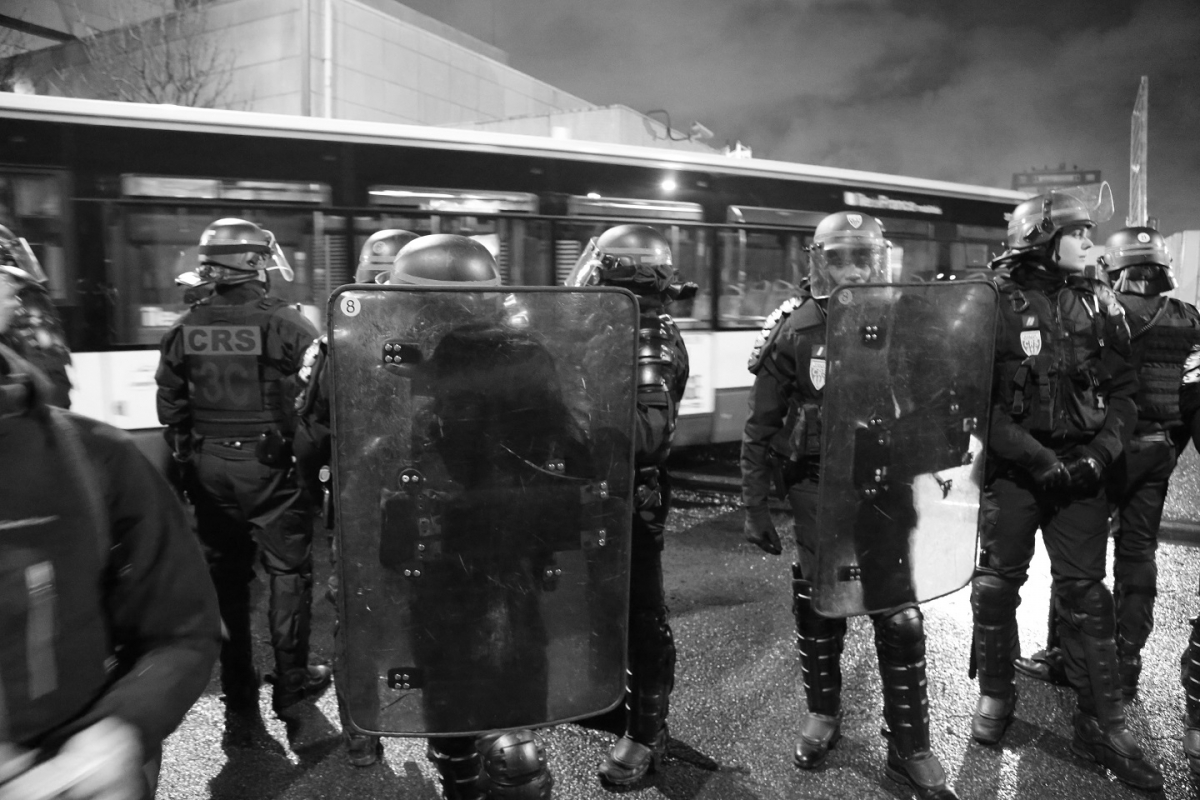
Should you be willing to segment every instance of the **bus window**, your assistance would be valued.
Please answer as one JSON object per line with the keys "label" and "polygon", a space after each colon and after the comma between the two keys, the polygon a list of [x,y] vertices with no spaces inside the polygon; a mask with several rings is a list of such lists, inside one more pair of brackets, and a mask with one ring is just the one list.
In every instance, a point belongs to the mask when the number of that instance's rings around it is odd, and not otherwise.
{"label": "bus window", "polygon": [[764,231],[756,232],[741,228],[720,231],[721,252],[720,291],[718,298],[718,313],[722,327],[758,327],[775,308],[797,293],[807,270],[804,248],[810,237],[791,232]]}
{"label": "bus window", "polygon": [[1003,250],[1003,244],[996,243],[964,241],[962,242],[952,242],[950,246],[950,264],[951,270],[955,271],[986,268],[988,262]]}
{"label": "bus window", "polygon": [[915,281],[933,281],[939,269],[938,243],[927,239],[903,238],[890,238],[892,246],[889,255],[889,264],[890,280],[894,282]]}
{"label": "bus window", "polygon": [[667,235],[671,245],[673,260],[680,282],[695,282],[699,286],[696,294],[692,299],[674,302],[668,310],[681,329],[708,328],[711,324],[711,269],[709,235],[707,230],[675,225],[659,227]]}
{"label": "bus window", "polygon": [[295,281],[290,283],[271,272],[271,295],[304,307],[306,316],[319,325],[328,292],[344,281],[337,280],[345,270],[345,247],[341,236],[345,218],[304,212],[216,208],[145,206],[125,209],[110,217],[108,236],[111,255],[109,282],[114,303],[115,344],[156,346],[167,329],[187,310],[182,289],[174,283],[177,274],[197,268],[199,235],[212,221],[224,217],[246,218],[273,232],[295,272]]}

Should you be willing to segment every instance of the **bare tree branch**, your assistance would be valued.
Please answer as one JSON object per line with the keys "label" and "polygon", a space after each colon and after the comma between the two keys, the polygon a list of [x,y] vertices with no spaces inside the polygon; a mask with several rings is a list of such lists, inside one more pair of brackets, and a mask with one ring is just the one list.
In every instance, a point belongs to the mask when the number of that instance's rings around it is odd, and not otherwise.
{"label": "bare tree branch", "polygon": [[205,4],[194,0],[110,0],[109,13],[116,25],[108,30],[89,29],[80,42],[86,63],[55,68],[56,88],[66,94],[127,101],[213,107],[230,105],[233,80],[234,52],[216,36]]}

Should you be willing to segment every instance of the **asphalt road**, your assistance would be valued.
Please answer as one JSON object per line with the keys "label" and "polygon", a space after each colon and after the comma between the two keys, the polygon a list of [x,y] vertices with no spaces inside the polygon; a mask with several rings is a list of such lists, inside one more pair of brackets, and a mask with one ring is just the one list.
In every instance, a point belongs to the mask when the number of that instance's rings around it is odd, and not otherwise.
{"label": "asphalt road", "polygon": [[[844,656],[844,738],[819,771],[805,773],[792,766],[791,754],[801,706],[790,599],[791,543],[780,558],[766,555],[740,538],[741,517],[728,494],[681,492],[670,522],[664,565],[679,662],[670,718],[672,741],[660,772],[624,796],[676,800],[741,800],[785,798],[902,798],[912,796],[885,775],[879,676],[869,620],[852,618]],[[407,798],[429,800],[440,797],[434,773],[419,739],[386,739],[384,762],[367,769],[347,765],[332,690],[303,710],[291,732],[271,714],[267,688],[261,694],[262,727],[226,736],[220,692],[215,679],[166,746],[159,798],[177,800]],[[933,743],[956,790],[964,798],[1114,798],[1144,796],[1070,753],[1071,692],[1020,678],[1017,718],[999,747],[980,747],[968,735],[977,690],[966,674],[971,617],[968,592],[962,591],[925,604]],[[1131,728],[1166,775],[1165,798],[1200,796],[1181,749],[1183,695],[1179,683],[1179,656],[1196,612],[1200,549],[1169,541],[1160,550],[1160,592],[1156,628],[1145,653],[1142,691],[1129,709]],[[616,736],[602,728],[568,724],[543,732],[555,780],[554,797],[587,800],[612,796],[595,778],[595,768]],[[1049,583],[1047,560],[1039,549],[1019,613],[1023,651],[1036,651],[1044,639]],[[332,608],[320,599],[316,601],[315,655],[332,657]],[[268,652],[261,610],[255,618],[259,664],[268,665]],[[328,573],[326,544],[318,542],[318,581]],[[781,531],[790,531],[790,517],[781,511],[775,517]],[[265,603],[260,582],[256,595],[260,610]]]}

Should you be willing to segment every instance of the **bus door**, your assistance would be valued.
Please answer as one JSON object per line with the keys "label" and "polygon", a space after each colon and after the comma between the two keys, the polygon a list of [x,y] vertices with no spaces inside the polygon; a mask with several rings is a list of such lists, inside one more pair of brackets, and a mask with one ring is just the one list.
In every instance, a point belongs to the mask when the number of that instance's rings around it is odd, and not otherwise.
{"label": "bus door", "polygon": [[538,195],[527,193],[374,185],[369,188],[369,203],[380,208],[380,213],[355,217],[355,254],[370,235],[380,230],[396,228],[422,235],[433,234],[454,234],[472,237],[484,244],[496,259],[504,283],[510,285],[539,285],[547,282],[549,255],[546,245],[549,239],[547,221],[529,218],[538,213]]}

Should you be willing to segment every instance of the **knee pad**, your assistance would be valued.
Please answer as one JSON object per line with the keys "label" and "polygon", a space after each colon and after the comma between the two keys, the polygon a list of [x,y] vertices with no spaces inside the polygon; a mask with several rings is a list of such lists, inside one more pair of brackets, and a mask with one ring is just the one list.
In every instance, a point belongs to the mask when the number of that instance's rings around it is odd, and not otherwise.
{"label": "knee pad", "polygon": [[[836,639],[840,642],[844,638],[846,630],[846,620],[842,618],[832,618],[821,615],[815,609],[812,602],[813,588],[812,583],[802,578],[793,577],[793,611],[799,636],[808,639]],[[794,564],[793,569],[794,576],[799,575],[799,564]]]}
{"label": "knee pad", "polygon": [[531,730],[518,730],[484,735],[478,740],[477,745],[483,759],[483,769],[488,783],[489,797],[511,800],[542,800],[549,797],[552,781],[547,764],[545,750]]}
{"label": "knee pad", "polygon": [[1101,580],[1082,579],[1055,584],[1055,602],[1060,616],[1064,621],[1080,630],[1083,634],[1102,639],[1112,638],[1115,633],[1114,601],[1111,593]]}
{"label": "knee pad", "polygon": [[1016,610],[1020,603],[1019,588],[1017,583],[993,573],[977,573],[972,582],[971,603],[976,624],[985,625],[998,625],[1014,620]]}
{"label": "knee pad", "polygon": [[918,607],[910,606],[903,609],[872,615],[878,653],[890,663],[897,664],[913,664],[923,659],[925,654],[925,643],[922,612]]}

